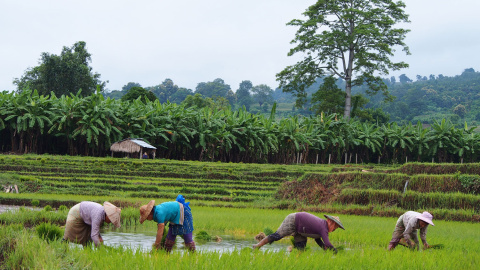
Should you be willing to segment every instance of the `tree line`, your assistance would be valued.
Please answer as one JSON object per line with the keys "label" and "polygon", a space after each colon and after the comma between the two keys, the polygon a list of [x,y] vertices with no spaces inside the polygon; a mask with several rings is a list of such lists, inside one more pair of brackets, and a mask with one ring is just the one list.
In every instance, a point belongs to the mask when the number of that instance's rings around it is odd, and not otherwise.
{"label": "tree line", "polygon": [[112,143],[127,138],[142,138],[157,148],[157,157],[168,159],[237,162],[276,163],[280,164],[303,163],[347,163],[364,162],[401,163],[406,161],[439,162],[479,162],[480,135],[468,127],[456,128],[449,120],[435,121],[428,129],[419,123],[401,126],[395,123],[378,125],[353,119],[347,120],[335,114],[305,117],[297,116],[275,120],[275,104],[269,116],[251,114],[242,108],[235,111],[208,106],[201,108],[149,100],[140,98],[130,101],[104,98],[100,90],[88,96],[72,95],[41,95],[36,91],[26,90],[19,93],[9,93],[5,91],[0,94],[0,152],[65,154],[72,155],[105,156],[110,154],[109,148]]}

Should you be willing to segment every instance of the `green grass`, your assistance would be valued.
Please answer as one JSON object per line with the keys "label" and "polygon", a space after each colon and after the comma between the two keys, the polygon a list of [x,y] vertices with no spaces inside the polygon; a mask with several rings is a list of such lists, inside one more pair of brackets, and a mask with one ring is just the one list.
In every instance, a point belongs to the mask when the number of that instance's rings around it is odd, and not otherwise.
{"label": "green grass", "polygon": [[[338,269],[475,269],[480,259],[480,242],[473,239],[478,239],[478,224],[466,222],[451,222],[434,220],[435,226],[428,228],[427,241],[432,245],[443,244],[445,248],[414,252],[400,246],[390,253],[386,249],[395,225],[396,218],[390,218],[338,215],[347,230],[338,230],[330,234],[330,241],[336,246],[344,246],[344,250],[335,255],[331,252],[311,249],[304,252],[277,252],[253,251],[247,248],[229,253],[210,252],[184,253],[175,251],[169,255],[163,252],[142,252],[138,250],[118,248],[83,249],[66,245],[58,241],[47,242],[39,238],[32,230],[14,225],[0,227],[0,237],[5,255],[3,267],[7,269],[155,269],[177,269],[181,268],[200,269],[312,269],[327,267]],[[290,211],[258,209],[223,209],[217,212],[218,208],[200,207],[192,207],[196,232],[203,230],[210,234],[215,231],[237,233],[236,237],[242,237],[255,243],[252,236],[267,227],[276,229]],[[156,231],[156,225],[152,222],[147,222],[135,229]],[[310,238],[306,247],[317,245]],[[323,217],[323,213],[316,213],[317,216]],[[289,242],[289,238],[281,241]]]}

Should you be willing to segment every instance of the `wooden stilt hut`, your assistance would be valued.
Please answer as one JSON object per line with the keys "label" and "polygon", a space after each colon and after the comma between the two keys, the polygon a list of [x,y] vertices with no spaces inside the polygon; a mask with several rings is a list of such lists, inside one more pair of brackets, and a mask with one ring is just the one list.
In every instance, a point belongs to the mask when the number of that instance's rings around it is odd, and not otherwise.
{"label": "wooden stilt hut", "polygon": [[136,154],[141,160],[143,157],[143,153],[147,153],[148,156],[155,158],[156,149],[157,148],[147,143],[141,138],[128,138],[114,143],[113,143],[110,148],[113,157],[114,152],[122,152],[130,154],[135,156]]}

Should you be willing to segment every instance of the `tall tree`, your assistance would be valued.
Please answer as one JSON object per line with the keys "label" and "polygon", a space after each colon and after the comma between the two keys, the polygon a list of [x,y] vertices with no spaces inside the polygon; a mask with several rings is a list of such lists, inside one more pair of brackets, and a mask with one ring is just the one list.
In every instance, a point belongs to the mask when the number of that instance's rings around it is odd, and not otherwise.
{"label": "tall tree", "polygon": [[239,87],[236,92],[236,96],[238,104],[241,107],[245,106],[246,109],[249,110],[252,103],[253,102],[252,97],[250,92],[253,86],[252,82],[248,80],[243,80],[239,85]]}
{"label": "tall tree", "polygon": [[181,87],[175,92],[175,93],[171,95],[169,101],[173,103],[179,104],[186,99],[187,96],[192,95],[193,95],[193,90]]}
{"label": "tall tree", "polygon": [[142,101],[143,100],[147,99],[151,101],[155,101],[157,98],[154,93],[145,89],[141,87],[135,87],[137,86],[130,88],[127,93],[123,96],[122,95],[121,100],[127,101],[125,100],[131,100],[129,101],[135,100],[140,97],[142,97]]}
{"label": "tall tree", "polygon": [[399,77],[400,83],[405,84],[403,83],[413,82],[413,80],[412,80],[407,76],[405,74],[401,74]]}
{"label": "tall tree", "polygon": [[264,84],[262,84],[252,88],[252,90],[251,90],[253,94],[252,96],[255,102],[257,102],[260,106],[261,108],[262,104],[266,103],[268,104],[273,103],[273,93],[274,91],[268,86]]}
{"label": "tall tree", "polygon": [[60,55],[50,54],[45,52],[41,54],[40,65],[36,67],[28,69],[21,78],[16,78],[13,83],[17,86],[18,93],[28,89],[37,90],[40,95],[47,95],[53,92],[58,96],[71,93],[75,94],[81,89],[81,96],[88,96],[95,92],[98,85],[101,91],[105,88],[106,82],[100,82],[100,74],[92,72],[92,67],[88,66],[91,61],[91,55],[87,51],[85,41],[79,41],[71,47],[64,47]]}
{"label": "tall tree", "polygon": [[122,87],[122,91],[127,92],[129,92],[127,91],[134,87],[142,87],[140,83],[132,82],[128,82],[127,84]]}
{"label": "tall tree", "polygon": [[146,89],[151,91],[157,96],[161,103],[164,103],[168,101],[171,101],[172,97],[179,89],[180,88],[176,85],[174,83],[171,79],[167,78],[159,85],[152,87]]}
{"label": "tall tree", "polygon": [[195,94],[200,94],[205,97],[226,97],[229,90],[231,90],[230,86],[227,83],[226,85],[223,79],[218,78],[213,81],[214,82],[209,82],[205,83],[205,82],[198,83],[195,92]]}
{"label": "tall tree", "polygon": [[346,83],[345,90],[345,102],[344,115],[346,119],[350,118],[352,97],[351,90],[352,86],[367,84],[369,88],[368,94],[373,94],[379,91],[383,92],[386,99],[390,98],[387,87],[379,75],[388,75],[390,70],[398,70],[409,66],[403,62],[393,63],[390,58],[394,54],[394,47],[401,46],[408,55],[410,50],[403,41],[409,30],[394,27],[396,23],[409,22],[408,16],[404,11],[405,5],[402,1],[382,0],[319,0],[309,8],[302,14],[308,18],[304,20],[295,19],[286,24],[299,27],[292,43],[296,44],[294,48],[289,51],[289,56],[299,53],[304,53],[306,58],[292,66],[287,67],[276,75],[284,91],[293,93],[302,100],[306,100],[305,89],[314,83],[316,79],[328,73],[333,74],[344,79]]}

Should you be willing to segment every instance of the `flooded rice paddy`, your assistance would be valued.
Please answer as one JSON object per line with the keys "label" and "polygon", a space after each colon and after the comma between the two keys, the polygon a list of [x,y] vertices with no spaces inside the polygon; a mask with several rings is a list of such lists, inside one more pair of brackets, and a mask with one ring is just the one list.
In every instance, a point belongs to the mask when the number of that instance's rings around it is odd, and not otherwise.
{"label": "flooded rice paddy", "polygon": [[42,208],[31,207],[25,206],[7,205],[0,205],[0,214],[4,212],[11,211],[17,211],[19,208],[24,207],[26,209],[32,210],[36,210],[38,211],[42,209]]}
{"label": "flooded rice paddy", "polygon": [[[155,241],[156,232],[129,232],[107,231],[103,231],[101,234],[105,245],[117,247],[122,246],[135,249],[140,249],[146,252],[150,251]],[[215,252],[230,252],[245,248],[252,248],[252,245],[258,243],[253,239],[241,239],[228,235],[219,235],[222,240],[218,242],[213,240],[211,241],[197,240],[193,239],[196,243],[196,251]],[[271,245],[265,245],[261,250],[278,252],[287,251],[287,247],[291,246],[287,243],[277,242]],[[177,237],[174,251],[179,251],[181,252],[186,250],[183,239],[181,237]]]}

